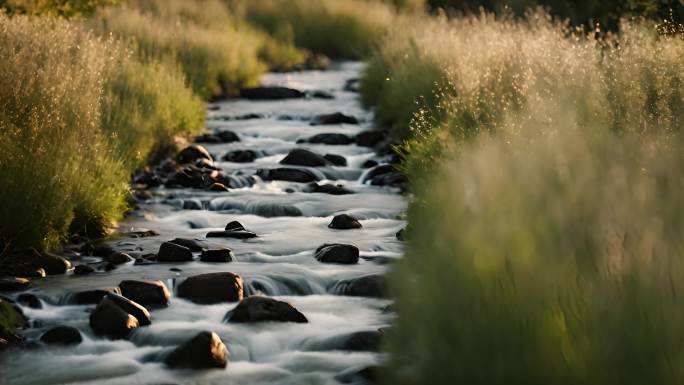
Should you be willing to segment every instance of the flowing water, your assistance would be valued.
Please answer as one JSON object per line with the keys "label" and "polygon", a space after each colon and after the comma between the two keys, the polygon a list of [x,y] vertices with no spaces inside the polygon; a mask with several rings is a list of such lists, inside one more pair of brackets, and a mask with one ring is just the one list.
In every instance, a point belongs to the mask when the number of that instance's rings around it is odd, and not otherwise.
{"label": "flowing water", "polygon": [[[400,218],[405,209],[405,199],[394,189],[363,184],[363,161],[378,158],[371,148],[348,145],[296,144],[297,140],[325,132],[354,134],[372,127],[372,114],[359,106],[357,94],[343,89],[347,80],[360,76],[361,63],[339,63],[329,70],[265,75],[263,84],[282,85],[303,90],[328,90],[335,99],[296,99],[269,101],[228,100],[216,103],[208,112],[207,127],[212,130],[232,130],[240,136],[241,142],[205,145],[211,153],[219,156],[234,149],[252,149],[265,155],[250,163],[216,162],[227,175],[252,175],[257,169],[279,167],[278,163],[292,148],[301,147],[323,154],[340,154],[348,160],[347,167],[321,167],[314,170],[326,183],[341,184],[356,193],[345,196],[303,192],[304,184],[278,181],[256,183],[226,192],[186,189],[156,188],[154,199],[144,203],[121,224],[120,233],[141,229],[155,230],[159,235],[140,239],[118,235],[109,242],[114,248],[134,256],[156,252],[162,242],[178,237],[204,239],[207,231],[220,230],[229,222],[236,219],[259,236],[248,240],[209,238],[207,244],[232,248],[236,261],[216,265],[197,261],[175,264],[123,265],[112,271],[86,276],[68,274],[36,281],[32,292],[42,300],[42,309],[23,308],[32,325],[22,334],[30,340],[38,338],[50,325],[67,324],[79,328],[85,341],[74,347],[48,347],[38,344],[14,350],[4,356],[0,368],[0,385],[44,384],[332,384],[362,381],[351,374],[384,360],[382,353],[344,350],[344,344],[353,332],[375,331],[392,323],[389,299],[343,296],[348,280],[369,275],[384,274],[390,260],[401,256],[403,246],[394,235],[406,224]],[[169,307],[152,311],[152,325],[135,329],[127,339],[114,341],[94,336],[87,320],[93,305],[64,305],[65,296],[74,291],[112,287],[124,279],[163,280],[171,289],[187,276],[225,270],[241,275],[245,281],[245,295],[260,293],[289,302],[306,316],[310,323],[276,323],[228,324],[221,320],[237,303],[200,305],[172,296]],[[158,358],[204,329],[218,333],[232,354],[227,369],[197,370],[169,370]],[[356,265],[321,264],[314,257],[314,250],[323,243],[352,243],[360,249],[361,258]],[[340,112],[359,118],[359,125],[310,126],[308,120],[315,115]],[[347,213],[360,219],[364,228],[351,230],[334,230],[327,227],[335,214]],[[259,114],[261,118],[244,120],[230,119],[248,114]],[[77,263],[99,262],[97,257],[82,257]],[[189,202],[204,209],[186,211]]]}

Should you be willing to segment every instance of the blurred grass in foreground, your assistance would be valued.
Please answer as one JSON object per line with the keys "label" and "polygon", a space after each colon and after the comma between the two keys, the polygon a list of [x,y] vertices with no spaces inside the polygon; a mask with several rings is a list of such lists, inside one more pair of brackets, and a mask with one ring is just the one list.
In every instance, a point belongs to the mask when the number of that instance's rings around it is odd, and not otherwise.
{"label": "blurred grass in foreground", "polygon": [[[684,120],[684,39],[678,35],[660,36],[652,23],[623,23],[620,35],[598,40],[553,21],[545,14],[536,12],[523,21],[499,20],[487,15],[451,20],[433,20],[417,24],[382,44],[365,75],[363,92],[367,102],[377,105],[379,119],[393,122],[398,137],[412,137],[404,148],[408,157],[404,165],[411,179],[414,194],[410,206],[407,256],[396,264],[391,279],[399,316],[387,344],[392,358],[384,379],[386,384],[677,384],[684,381],[684,232],[684,167],[682,128]],[[403,111],[417,111],[411,118]]]}

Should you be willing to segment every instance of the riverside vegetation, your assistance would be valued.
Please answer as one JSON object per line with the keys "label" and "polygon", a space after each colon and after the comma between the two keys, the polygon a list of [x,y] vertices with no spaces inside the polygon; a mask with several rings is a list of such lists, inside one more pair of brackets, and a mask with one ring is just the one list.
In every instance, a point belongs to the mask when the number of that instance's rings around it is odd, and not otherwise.
{"label": "riverside vegetation", "polygon": [[[37,33],[36,18],[2,16],[4,54],[22,63],[30,56],[35,67],[16,66],[0,74],[2,146],[0,172],[5,183],[1,229],[7,245],[51,246],[69,234],[104,228],[126,208],[126,182],[154,148],[179,133],[195,133],[202,125],[201,101],[253,83],[266,64],[288,67],[304,60],[306,53],[295,46],[334,57],[370,59],[360,85],[364,104],[374,108],[376,122],[401,144],[402,168],[412,182],[406,257],[394,264],[391,282],[399,318],[384,343],[391,354],[385,383],[578,384],[682,383],[683,264],[682,127],[684,116],[684,38],[676,18],[681,16],[681,2],[626,2],[586,8],[598,14],[567,14],[548,2],[552,10],[572,19],[572,25],[523,3],[514,16],[495,4],[483,4],[499,14],[417,17],[381,3],[291,0],[214,3],[231,23],[186,9],[187,3],[142,2],[99,11],[83,22],[45,21],[51,34]],[[151,125],[148,130],[122,120],[132,111],[158,111],[139,102],[124,108],[128,96],[111,103],[124,89],[168,108],[164,124],[151,123],[144,112],[132,113],[133,118]],[[195,28],[212,32],[169,40],[167,33],[177,30],[163,22],[176,12]],[[174,90],[131,86],[136,67],[149,70],[146,82],[160,75],[159,85]],[[201,39],[217,35],[242,36],[256,44],[207,43]],[[577,26],[593,18],[614,29],[610,32]],[[214,48],[229,44],[235,55],[221,56]],[[659,24],[642,18],[619,18],[640,13],[658,18]],[[421,2],[395,2],[414,11]],[[245,54],[245,67],[231,60]],[[206,73],[192,65],[205,62]],[[17,88],[18,83],[43,85]],[[671,8],[673,20],[663,23]]]}

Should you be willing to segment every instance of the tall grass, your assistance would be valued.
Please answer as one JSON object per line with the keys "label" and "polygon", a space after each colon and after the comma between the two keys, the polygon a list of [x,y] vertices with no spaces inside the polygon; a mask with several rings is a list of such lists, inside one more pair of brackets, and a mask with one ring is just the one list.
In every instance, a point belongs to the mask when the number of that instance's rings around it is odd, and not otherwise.
{"label": "tall grass", "polygon": [[0,14],[0,122],[0,177],[3,182],[0,191],[0,232],[3,248],[46,247],[55,245],[71,233],[102,235],[111,222],[120,217],[126,207],[127,187],[130,174],[148,154],[155,142],[172,134],[195,131],[202,127],[203,111],[201,101],[185,87],[183,77],[161,65],[139,63],[132,58],[121,44],[111,39],[99,38],[78,25],[61,20],[18,16],[10,17]]}
{"label": "tall grass", "polygon": [[[491,16],[429,22],[425,27],[407,31],[410,38],[385,43],[379,59],[391,64],[377,79],[378,66],[370,67],[365,84],[383,84],[383,95],[412,94],[395,105],[402,107],[419,104],[410,126],[407,167],[415,194],[410,207],[407,256],[395,266],[391,279],[400,317],[386,344],[392,354],[385,381],[394,384],[675,384],[684,381],[684,303],[682,295],[684,288],[684,202],[680,196],[684,184],[682,123],[684,119],[684,40],[675,36],[658,36],[652,25],[623,24],[620,35],[597,40],[570,30],[541,13],[533,13],[526,21],[498,20]],[[430,74],[430,82],[410,72]]]}
{"label": "tall grass", "polygon": [[97,29],[131,42],[143,60],[149,59],[178,62],[194,91],[206,98],[235,94],[242,87],[256,85],[259,75],[267,68],[259,60],[259,51],[264,37],[248,29],[239,27],[225,5],[218,0],[185,1],[181,0],[136,0],[119,6],[103,9],[96,17]]}
{"label": "tall grass", "polygon": [[234,9],[250,22],[260,27],[281,41],[292,42],[297,46],[334,58],[349,59],[357,59],[369,56],[380,40],[390,29],[396,13],[393,7],[383,2],[358,0],[341,1],[331,0],[274,0],[246,1],[232,0],[232,4]]}

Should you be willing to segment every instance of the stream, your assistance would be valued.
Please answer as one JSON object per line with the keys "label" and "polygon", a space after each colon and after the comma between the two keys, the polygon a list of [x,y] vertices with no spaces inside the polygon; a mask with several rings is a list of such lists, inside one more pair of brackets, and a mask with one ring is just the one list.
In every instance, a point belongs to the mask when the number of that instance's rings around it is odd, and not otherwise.
{"label": "stream", "polygon": [[[235,260],[227,263],[190,262],[136,264],[130,261],[110,271],[78,276],[71,273],[35,281],[29,292],[40,298],[41,308],[21,306],[31,325],[20,333],[30,342],[3,354],[0,364],[0,385],[82,384],[314,384],[365,383],[358,371],[380,364],[385,357],[374,349],[350,348],[349,339],[360,332],[376,332],[392,323],[391,300],[379,295],[367,296],[349,290],[350,284],[359,278],[383,276],[393,259],[402,257],[403,243],[395,236],[406,224],[402,217],[407,203],[398,188],[371,185],[363,182],[370,169],[363,164],[371,159],[384,163],[371,147],[306,143],[300,141],[321,133],[338,133],[352,136],[372,128],[373,114],[360,106],[358,94],[346,87],[350,79],[359,78],[363,63],[334,63],[329,70],[265,74],[261,83],[289,87],[304,91],[325,91],[335,98],[314,97],[278,100],[232,99],[210,103],[207,113],[208,132],[232,131],[239,136],[240,142],[202,144],[216,159],[215,165],[239,182],[267,169],[283,167],[279,162],[294,148],[304,148],[320,154],[343,155],[347,166],[298,167],[310,170],[320,184],[341,185],[351,193],[339,195],[307,191],[307,183],[253,178],[256,182],[222,192],[203,189],[158,187],[151,190],[153,198],[140,203],[120,225],[118,231],[108,242],[114,249],[136,257],[157,252],[162,243],[176,238],[194,238],[206,246],[231,248]],[[124,280],[162,280],[172,293],[168,307],[150,309],[152,325],[136,328],[125,339],[111,340],[95,335],[89,324],[89,314],[95,306],[69,303],[70,292],[114,287]],[[244,279],[244,297],[259,294],[290,303],[308,319],[307,323],[277,322],[227,323],[223,318],[238,302],[199,304],[176,296],[178,284],[188,277],[211,272],[233,272]],[[159,358],[205,329],[217,333],[231,352],[226,369],[171,369]],[[360,250],[359,262],[354,264],[322,263],[314,257],[317,247],[329,243],[353,244]],[[54,325],[70,325],[80,330],[84,341],[74,346],[48,346],[38,342],[41,335]],[[258,237],[248,239],[206,238],[208,231],[221,231],[230,221],[238,221]],[[310,125],[315,116],[339,112],[357,118],[359,124]],[[334,215],[348,214],[361,221],[361,229],[336,230],[328,227]],[[229,151],[248,149],[259,156],[251,162],[237,163],[220,160]],[[72,264],[101,264],[99,257],[78,256]],[[132,238],[131,232],[150,229],[157,235]]]}

